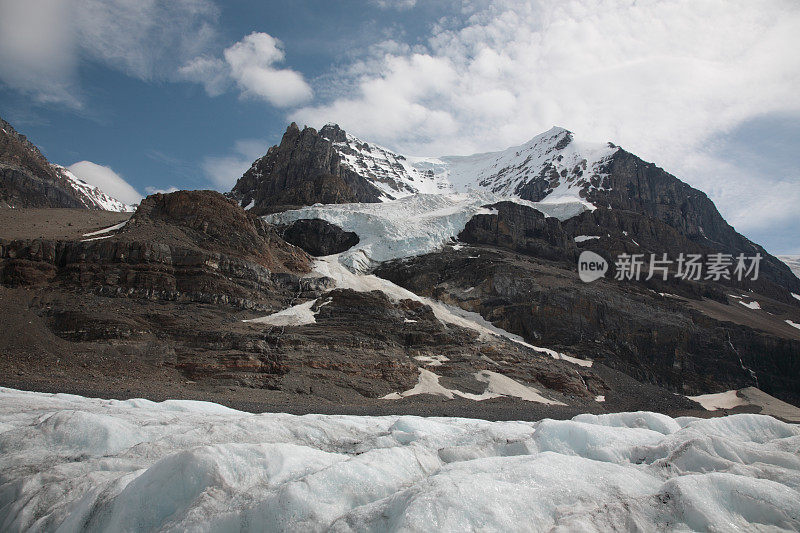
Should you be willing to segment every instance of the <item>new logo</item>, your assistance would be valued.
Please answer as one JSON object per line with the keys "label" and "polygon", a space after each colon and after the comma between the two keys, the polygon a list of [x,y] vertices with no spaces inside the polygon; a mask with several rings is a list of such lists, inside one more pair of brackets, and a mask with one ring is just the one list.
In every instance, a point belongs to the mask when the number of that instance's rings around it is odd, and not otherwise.
{"label": "new logo", "polygon": [[608,262],[601,256],[591,251],[585,250],[580,254],[578,262],[578,270],[580,279],[584,282],[588,283],[596,280],[604,276],[608,269]]}

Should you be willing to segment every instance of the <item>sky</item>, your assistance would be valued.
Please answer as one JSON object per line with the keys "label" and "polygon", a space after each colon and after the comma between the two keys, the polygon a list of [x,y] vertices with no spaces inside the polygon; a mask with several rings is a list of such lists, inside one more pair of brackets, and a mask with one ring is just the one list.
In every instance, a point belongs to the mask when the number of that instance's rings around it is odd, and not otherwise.
{"label": "sky", "polygon": [[504,0],[296,0],[292,2],[224,0],[0,0],[0,115],[37,144],[52,162],[68,166],[79,176],[129,204],[154,191],[205,188],[229,191],[238,177],[280,137],[291,121],[317,128],[334,121],[354,135],[409,155],[452,155],[499,150],[522,143],[557,124],[585,141],[612,141],[707,193],[727,220],[738,230],[776,254],[800,254],[800,17],[800,3],[795,0],[615,0],[508,1]]}

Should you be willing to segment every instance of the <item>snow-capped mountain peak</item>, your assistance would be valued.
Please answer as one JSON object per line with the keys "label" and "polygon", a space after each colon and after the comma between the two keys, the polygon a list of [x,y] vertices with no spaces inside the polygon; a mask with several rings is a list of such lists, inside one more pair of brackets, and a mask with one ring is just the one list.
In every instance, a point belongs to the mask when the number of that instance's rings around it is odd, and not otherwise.
{"label": "snow-capped mountain peak", "polygon": [[327,124],[320,131],[320,135],[330,141],[340,157],[341,164],[365,178],[383,193],[383,201],[392,200],[419,193],[428,194],[485,190],[500,196],[532,198],[538,201],[561,202],[578,201],[590,208],[595,208],[587,199],[589,188],[606,189],[609,184],[603,182],[605,164],[619,148],[610,143],[591,143],[576,141],[572,132],[564,128],[555,126],[523,144],[500,151],[461,156],[423,157],[405,156],[373,143],[363,141],[344,131],[337,124]]}
{"label": "snow-capped mountain peak", "polygon": [[586,199],[586,190],[591,187],[603,189],[604,165],[619,148],[609,143],[589,143],[576,141],[572,132],[562,127],[554,127],[523,144],[500,151],[475,154],[467,156],[446,156],[438,158],[414,158],[414,167],[421,172],[429,172],[451,184],[456,190],[481,189],[503,196],[521,196],[543,201],[559,202],[577,200],[590,205]]}
{"label": "snow-capped mountain peak", "polygon": [[85,206],[91,209],[100,209],[108,211],[127,212],[134,212],[135,206],[126,204],[106,194],[97,187],[89,184],[61,165],[51,164],[52,168],[65,179],[66,183],[75,191]]}
{"label": "snow-capped mountain peak", "polygon": [[347,133],[335,124],[327,124],[320,131],[320,135],[330,141],[340,156],[342,165],[364,177],[382,192],[384,200],[392,200],[416,194],[430,194],[450,192],[452,188],[444,175],[434,173],[427,169],[417,169],[408,158],[376,144],[363,141]]}

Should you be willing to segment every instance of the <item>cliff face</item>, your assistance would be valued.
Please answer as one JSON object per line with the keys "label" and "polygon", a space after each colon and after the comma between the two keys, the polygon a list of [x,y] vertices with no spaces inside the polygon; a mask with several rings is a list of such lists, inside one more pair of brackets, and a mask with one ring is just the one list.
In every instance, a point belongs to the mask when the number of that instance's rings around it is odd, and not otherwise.
{"label": "cliff face", "polygon": [[0,282],[9,286],[44,286],[51,284],[107,295],[142,297],[155,300],[211,302],[242,308],[263,307],[303,290],[300,276],[310,270],[310,258],[306,253],[282,240],[271,226],[247,214],[220,194],[212,191],[180,191],[175,193],[154,195],[145,199],[130,220],[118,231],[79,241],[58,241],[43,239],[21,240],[0,240]]}
{"label": "cliff face", "polygon": [[309,205],[321,203],[379,202],[380,191],[363,177],[341,164],[340,157],[330,140],[320,135],[315,129],[306,127],[302,130],[293,122],[284,134],[280,144],[270,148],[266,155],[255,161],[252,166],[237,182],[230,194],[241,205],[258,214],[278,210],[282,207]]}

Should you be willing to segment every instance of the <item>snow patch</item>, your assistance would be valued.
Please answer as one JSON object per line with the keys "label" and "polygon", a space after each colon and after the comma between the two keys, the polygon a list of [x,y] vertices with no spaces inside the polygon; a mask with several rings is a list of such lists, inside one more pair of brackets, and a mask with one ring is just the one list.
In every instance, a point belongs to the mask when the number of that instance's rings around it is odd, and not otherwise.
{"label": "snow patch", "polygon": [[126,225],[128,221],[127,220],[118,224],[102,229],[92,232],[83,234],[84,237],[90,237],[107,233],[119,230]]}
{"label": "snow patch", "polygon": [[750,309],[755,310],[759,310],[761,309],[760,305],[757,301],[753,301],[749,302],[739,301],[740,304]]}
{"label": "snow patch", "polygon": [[602,237],[598,236],[594,236],[580,235],[573,238],[576,243],[584,242],[590,240],[599,239]]}
{"label": "snow patch", "polygon": [[483,393],[477,394],[464,392],[454,389],[448,389],[439,383],[440,376],[421,367],[418,382],[412,389],[399,393],[391,393],[383,397],[383,399],[394,400],[421,394],[429,394],[452,399],[456,396],[467,399],[477,401],[501,397],[514,397],[527,401],[552,405],[566,405],[566,404],[543,397],[536,388],[522,384],[505,375],[486,370],[478,372],[474,375],[476,380],[487,385]]}
{"label": "snow patch", "polygon": [[330,303],[331,298],[320,304],[316,310],[311,310],[318,300],[312,300],[299,304],[293,306],[267,316],[244,320],[243,322],[271,325],[274,326],[298,326],[316,324],[316,317],[321,307]]}
{"label": "snow patch", "polygon": [[796,323],[789,319],[786,319],[785,322],[789,325],[798,329],[800,329],[800,323]]}
{"label": "snow patch", "polygon": [[705,410],[714,411],[720,409],[731,409],[739,406],[746,405],[746,401],[737,395],[737,390],[731,390],[725,392],[695,396],[688,396],[688,398],[702,405]]}
{"label": "snow patch", "polygon": [[448,357],[441,355],[436,355],[432,356],[414,356],[414,359],[421,362],[426,366],[441,366],[445,362],[449,361]]}

